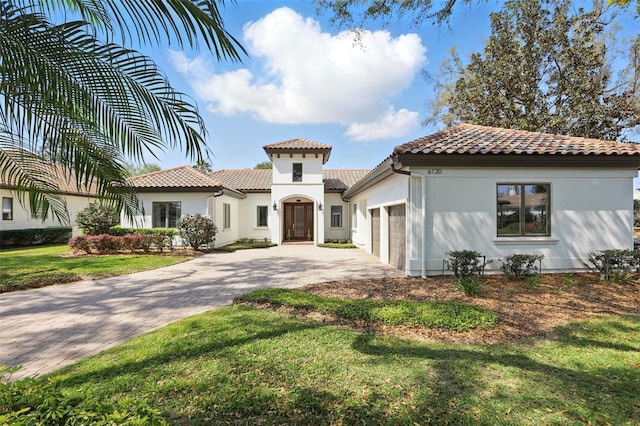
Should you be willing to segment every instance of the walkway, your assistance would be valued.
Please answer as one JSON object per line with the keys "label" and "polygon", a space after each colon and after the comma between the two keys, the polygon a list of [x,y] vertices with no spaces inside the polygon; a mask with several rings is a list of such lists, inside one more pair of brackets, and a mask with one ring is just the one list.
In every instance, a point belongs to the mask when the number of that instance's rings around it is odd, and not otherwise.
{"label": "walkway", "polygon": [[292,288],[306,284],[338,280],[401,275],[401,270],[379,263],[378,259],[359,250],[329,249],[303,245],[285,245],[266,249],[246,250],[233,253],[215,252],[184,263],[160,269],[130,275],[9,293],[0,294],[0,365],[24,367],[12,379],[47,373],[118,344],[138,335],[148,332],[185,317],[229,305],[235,296],[263,287],[281,287]]}

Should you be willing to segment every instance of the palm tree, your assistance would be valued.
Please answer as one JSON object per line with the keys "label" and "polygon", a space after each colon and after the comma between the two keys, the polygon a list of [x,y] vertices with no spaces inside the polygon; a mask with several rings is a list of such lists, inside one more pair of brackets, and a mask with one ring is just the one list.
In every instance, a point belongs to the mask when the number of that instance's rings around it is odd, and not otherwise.
{"label": "palm tree", "polygon": [[69,219],[57,182],[48,174],[52,166],[66,170],[79,190],[91,188],[110,204],[132,215],[138,208],[137,196],[127,184],[126,158],[141,162],[146,154],[169,148],[180,147],[192,161],[200,162],[209,155],[205,125],[196,107],[190,103],[186,96],[173,88],[153,61],[134,49],[132,45],[157,45],[164,42],[182,47],[198,48],[202,42],[219,60],[239,61],[245,49],[225,30],[218,8],[225,0],[0,0],[0,182],[14,188],[23,205],[28,200],[32,212],[50,213],[63,222]]}

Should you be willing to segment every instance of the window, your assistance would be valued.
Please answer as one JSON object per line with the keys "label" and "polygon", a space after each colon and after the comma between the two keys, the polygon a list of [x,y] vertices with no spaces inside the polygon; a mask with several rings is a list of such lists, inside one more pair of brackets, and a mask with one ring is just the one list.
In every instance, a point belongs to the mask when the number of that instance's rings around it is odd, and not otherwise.
{"label": "window", "polygon": [[335,227],[339,228],[342,227],[342,206],[331,206],[331,227]]}
{"label": "window", "polygon": [[231,213],[230,204],[224,203],[223,206],[223,229],[227,229],[231,228]]}
{"label": "window", "polygon": [[549,214],[550,210],[550,184],[497,184],[497,236],[550,236]]}
{"label": "window", "polygon": [[13,198],[7,197],[3,197],[2,200],[2,220],[13,220]]}
{"label": "window", "polygon": [[302,163],[293,163],[293,176],[292,181],[295,182],[302,182]]}
{"label": "window", "polygon": [[268,225],[268,207],[266,206],[257,206],[257,227],[267,227]]}
{"label": "window", "polygon": [[176,228],[178,220],[181,216],[181,202],[152,202],[152,228]]}
{"label": "window", "polygon": [[352,226],[353,228],[357,228],[357,217],[358,209],[357,204],[354,204],[352,208]]}

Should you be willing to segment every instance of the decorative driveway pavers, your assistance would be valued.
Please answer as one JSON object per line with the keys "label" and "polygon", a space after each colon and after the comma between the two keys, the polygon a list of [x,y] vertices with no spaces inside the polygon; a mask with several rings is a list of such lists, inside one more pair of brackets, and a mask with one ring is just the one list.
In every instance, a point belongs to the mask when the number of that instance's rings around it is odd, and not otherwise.
{"label": "decorative driveway pavers", "polygon": [[357,249],[348,250],[321,248],[310,245],[284,245],[266,249],[245,250],[232,253],[215,252],[174,266],[129,275],[9,293],[0,294],[0,365],[24,367],[12,379],[47,373],[177,320],[213,309],[229,305],[236,296],[259,288],[270,287],[294,288],[305,284],[355,278],[402,276],[401,271],[389,265],[381,264],[375,257]]}

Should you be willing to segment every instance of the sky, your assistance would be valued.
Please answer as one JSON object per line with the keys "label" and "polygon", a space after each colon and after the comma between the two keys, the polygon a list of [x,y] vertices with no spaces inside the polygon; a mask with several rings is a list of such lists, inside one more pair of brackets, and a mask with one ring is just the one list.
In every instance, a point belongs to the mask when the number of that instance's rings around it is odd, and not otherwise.
{"label": "sky", "polygon": [[[160,46],[146,53],[156,61],[173,86],[188,95],[198,105],[209,132],[209,145],[214,155],[209,161],[214,170],[251,168],[268,158],[262,149],[264,145],[294,138],[303,138],[334,146],[326,169],[371,169],[391,154],[395,146],[438,131],[441,127],[421,125],[430,114],[429,100],[433,98],[433,83],[423,75],[437,76],[441,62],[450,56],[450,50],[455,47],[464,59],[474,51],[481,51],[490,32],[489,12],[497,10],[494,1],[457,5],[448,25],[436,26],[428,22],[416,28],[406,21],[391,20],[387,25],[371,21],[357,42],[354,33],[329,22],[328,13],[318,14],[314,3],[309,0],[272,1],[268,0],[238,0],[236,4],[227,1],[222,11],[226,29],[238,39],[248,52],[241,63],[219,61],[208,51],[179,51]],[[146,160],[165,169],[192,163],[180,151],[170,151]]]}
{"label": "sky", "polygon": [[[432,133],[440,129],[421,125],[428,114],[427,99],[432,96],[433,88],[422,72],[437,74],[439,66],[454,45],[462,53],[481,49],[489,32],[489,7],[460,5],[448,28],[428,24],[418,27],[395,20],[383,28],[379,23],[369,22],[359,41],[354,43],[354,33],[329,22],[328,14],[319,15],[312,1],[239,1],[235,4],[227,2],[222,12],[226,28],[238,39],[248,52],[241,63],[219,62],[207,51],[177,51],[163,46],[146,53],[156,61],[173,86],[191,97],[198,106],[209,132],[209,145],[213,153],[210,163],[214,170],[251,168],[268,158],[262,149],[264,145],[294,138],[303,138],[334,146],[326,169],[371,169],[390,155],[395,146]],[[189,164],[190,160],[178,151],[169,151],[155,158],[148,157],[146,162],[158,164],[164,169]]]}

